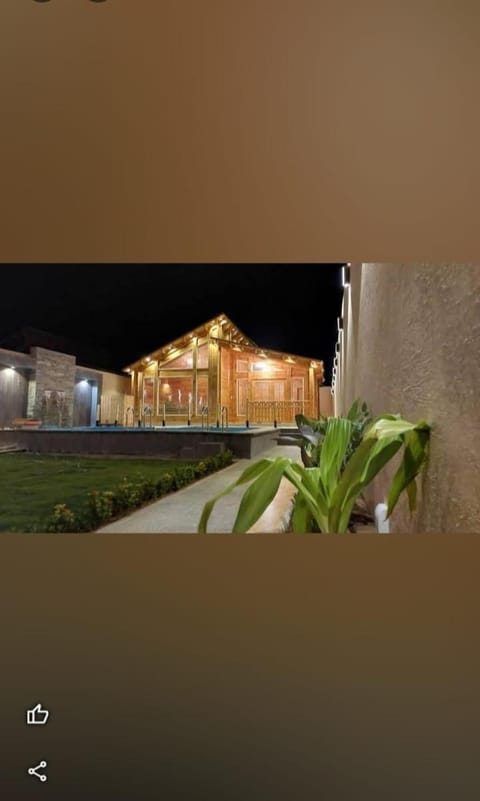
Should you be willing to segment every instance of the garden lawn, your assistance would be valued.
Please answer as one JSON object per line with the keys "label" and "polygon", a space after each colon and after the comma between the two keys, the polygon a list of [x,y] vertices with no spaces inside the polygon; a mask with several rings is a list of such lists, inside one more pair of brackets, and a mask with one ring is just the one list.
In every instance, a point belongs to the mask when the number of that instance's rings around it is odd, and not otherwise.
{"label": "garden lawn", "polygon": [[85,504],[89,492],[111,490],[126,479],[134,483],[144,480],[158,479],[161,475],[181,465],[193,464],[189,461],[131,458],[87,457],[6,453],[0,455],[0,531],[42,531],[42,522],[50,516],[56,504],[66,504],[75,513]]}

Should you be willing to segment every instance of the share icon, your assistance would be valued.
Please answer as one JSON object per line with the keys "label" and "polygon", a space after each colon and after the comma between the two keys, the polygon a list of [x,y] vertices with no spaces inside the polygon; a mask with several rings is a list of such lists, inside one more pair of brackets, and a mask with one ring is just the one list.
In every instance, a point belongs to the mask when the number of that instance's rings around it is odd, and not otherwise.
{"label": "share icon", "polygon": [[47,767],[47,761],[42,761],[36,766],[28,769],[28,775],[33,776],[37,778],[42,782],[47,782],[47,775],[44,773],[39,773],[38,770],[45,770]]}

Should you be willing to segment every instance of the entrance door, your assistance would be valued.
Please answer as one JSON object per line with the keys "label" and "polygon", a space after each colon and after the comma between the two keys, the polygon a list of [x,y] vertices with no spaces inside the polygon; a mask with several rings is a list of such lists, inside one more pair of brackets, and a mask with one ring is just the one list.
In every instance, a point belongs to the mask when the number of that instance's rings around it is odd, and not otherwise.
{"label": "entrance door", "polygon": [[291,378],[291,385],[292,401],[304,402],[304,381],[303,377]]}

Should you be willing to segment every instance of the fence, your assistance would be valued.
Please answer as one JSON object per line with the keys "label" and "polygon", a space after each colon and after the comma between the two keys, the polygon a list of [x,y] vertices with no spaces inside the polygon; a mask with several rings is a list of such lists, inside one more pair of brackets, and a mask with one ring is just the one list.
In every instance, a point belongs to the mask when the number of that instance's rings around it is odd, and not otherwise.
{"label": "fence", "polygon": [[283,423],[294,424],[296,415],[303,414],[307,416],[311,416],[311,403],[304,401],[247,401],[247,420],[249,423],[266,424],[271,424],[275,425]]}

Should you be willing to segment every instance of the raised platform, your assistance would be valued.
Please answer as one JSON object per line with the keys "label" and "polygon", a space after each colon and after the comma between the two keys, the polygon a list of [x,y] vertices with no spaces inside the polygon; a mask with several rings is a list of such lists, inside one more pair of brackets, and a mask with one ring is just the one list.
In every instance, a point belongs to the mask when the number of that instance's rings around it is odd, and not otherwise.
{"label": "raised platform", "polygon": [[118,455],[194,459],[201,459],[227,449],[231,450],[236,458],[254,459],[276,444],[279,434],[278,430],[267,428],[212,430],[205,430],[189,428],[139,429],[120,429],[112,427],[108,429],[96,428],[74,429],[0,430],[0,447],[14,446],[32,453],[48,453],[90,455]]}

